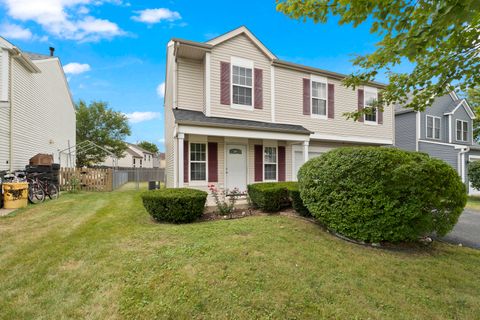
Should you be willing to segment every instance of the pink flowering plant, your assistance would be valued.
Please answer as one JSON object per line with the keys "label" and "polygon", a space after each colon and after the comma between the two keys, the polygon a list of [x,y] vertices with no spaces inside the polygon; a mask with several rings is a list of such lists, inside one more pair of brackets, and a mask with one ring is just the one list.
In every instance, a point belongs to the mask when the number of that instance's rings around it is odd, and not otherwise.
{"label": "pink flowering plant", "polygon": [[237,200],[242,194],[237,187],[230,191],[228,190],[219,190],[214,184],[208,185],[208,187],[213,198],[214,198],[219,214],[224,215],[231,215],[235,209],[235,204]]}

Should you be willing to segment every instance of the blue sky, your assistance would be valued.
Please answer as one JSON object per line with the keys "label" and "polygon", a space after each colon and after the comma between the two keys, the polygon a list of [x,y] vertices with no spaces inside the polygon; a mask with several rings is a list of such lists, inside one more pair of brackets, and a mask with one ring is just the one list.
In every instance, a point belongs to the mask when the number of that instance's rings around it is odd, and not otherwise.
{"label": "blue sky", "polygon": [[[127,140],[133,142],[144,140],[155,142],[163,150],[164,127],[163,122],[163,98],[158,88],[164,82],[166,43],[173,37],[204,41],[242,25],[246,26],[273,52],[281,59],[343,73],[350,73],[354,70],[350,61],[354,54],[365,54],[374,50],[378,38],[369,33],[369,25],[362,25],[356,28],[337,25],[337,19],[333,18],[326,24],[305,23],[292,20],[275,10],[275,1],[138,1],[104,0],[0,0],[0,34],[23,50],[48,54],[48,46],[53,46],[66,69],[71,91],[76,101],[82,99],[88,102],[95,100],[107,101],[113,109],[129,114],[132,134]],[[376,80],[386,82],[384,75]]]}

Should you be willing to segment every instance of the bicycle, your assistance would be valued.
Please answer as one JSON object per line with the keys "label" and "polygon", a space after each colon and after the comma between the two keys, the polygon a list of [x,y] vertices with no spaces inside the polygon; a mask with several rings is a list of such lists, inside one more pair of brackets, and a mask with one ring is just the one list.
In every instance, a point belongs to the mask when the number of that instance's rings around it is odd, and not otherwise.
{"label": "bicycle", "polygon": [[47,195],[51,199],[58,199],[59,195],[58,189],[55,184],[52,184],[48,178],[40,179],[43,174],[39,173],[34,173],[26,180],[29,184],[29,201],[34,204],[43,202]]}

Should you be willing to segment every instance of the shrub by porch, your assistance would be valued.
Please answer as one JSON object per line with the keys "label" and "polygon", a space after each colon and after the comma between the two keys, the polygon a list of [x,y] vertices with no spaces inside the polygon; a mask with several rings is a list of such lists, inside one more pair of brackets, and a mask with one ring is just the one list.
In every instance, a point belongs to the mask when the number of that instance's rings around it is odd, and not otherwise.
{"label": "shrub by porch", "polygon": [[175,189],[171,188],[155,190],[145,192],[141,195],[144,207],[155,220],[161,222],[185,223],[194,221],[202,216],[208,194],[205,192],[200,190],[185,188],[179,188]]}
{"label": "shrub by porch", "polygon": [[308,210],[306,208],[303,204],[298,187],[298,182],[269,182],[252,184],[248,185],[248,194],[252,202],[253,206],[267,212],[278,212],[283,208],[292,207],[300,214],[303,216],[309,216]]}
{"label": "shrub by porch", "polygon": [[358,147],[356,148],[340,148],[308,161],[299,171],[299,184],[301,197],[311,214],[329,228],[350,238],[369,242],[390,241],[388,242],[415,241],[420,237],[434,233],[444,235],[450,231],[456,223],[466,203],[466,189],[456,171],[446,163],[422,153],[404,151],[392,148]]}

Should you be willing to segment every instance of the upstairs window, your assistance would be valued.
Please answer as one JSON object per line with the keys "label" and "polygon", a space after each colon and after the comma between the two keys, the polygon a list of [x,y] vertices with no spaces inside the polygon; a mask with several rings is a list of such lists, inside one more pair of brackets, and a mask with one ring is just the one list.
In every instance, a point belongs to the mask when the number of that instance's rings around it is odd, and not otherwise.
{"label": "upstairs window", "polygon": [[232,65],[232,82],[233,104],[239,105],[252,106],[253,79],[252,74],[253,69],[236,65]]}
{"label": "upstairs window", "polygon": [[468,141],[468,121],[456,120],[456,140],[465,142]]}
{"label": "upstairs window", "polygon": [[312,80],[312,95],[311,108],[312,106],[311,114],[314,115],[327,117],[327,83],[322,81],[323,82]]}
{"label": "upstairs window", "polygon": [[[365,108],[370,107],[372,106],[375,101],[377,101],[377,93],[376,91],[365,88],[364,93],[364,104]],[[368,123],[377,123],[377,112],[376,107],[372,112],[364,115],[364,121]]]}
{"label": "upstairs window", "polygon": [[264,180],[267,181],[276,181],[277,179],[277,148],[275,147],[265,147],[264,150]]}
{"label": "upstairs window", "polygon": [[438,117],[427,115],[426,119],[427,129],[426,133],[426,137],[430,139],[440,139],[441,125],[441,119]]}

